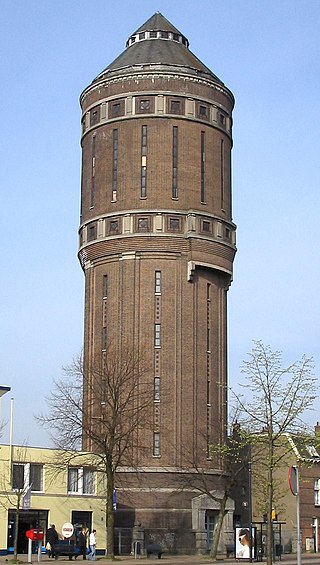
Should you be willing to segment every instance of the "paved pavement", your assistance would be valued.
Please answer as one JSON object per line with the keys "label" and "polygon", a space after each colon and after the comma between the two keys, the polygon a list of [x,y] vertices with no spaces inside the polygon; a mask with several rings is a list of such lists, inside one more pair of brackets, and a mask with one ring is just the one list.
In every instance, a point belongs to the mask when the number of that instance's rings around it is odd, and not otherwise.
{"label": "paved pavement", "polygon": [[[212,560],[208,555],[173,555],[163,554],[161,561],[164,565],[210,565],[218,563]],[[155,562],[159,562],[156,556],[151,556],[147,560],[146,555],[136,559],[131,556],[117,556],[114,561],[125,565],[138,565],[143,563],[146,565],[151,565]],[[302,554],[302,565],[320,565],[320,553],[316,554]],[[296,555],[292,554],[288,555],[283,555],[281,561],[276,561],[276,565],[296,565],[297,561]],[[242,560],[236,560],[232,559],[217,560],[222,565],[241,565]],[[13,561],[13,556],[0,556],[0,563],[9,563]],[[98,555],[97,565],[106,565],[111,562]],[[46,556],[42,556],[41,562],[48,564],[58,562],[51,560]],[[27,563],[27,555],[19,555],[19,563]],[[70,562],[67,557],[60,557],[58,561],[63,563]],[[33,554],[32,559],[33,564],[37,565],[37,556]],[[79,558],[77,561],[78,565],[83,562]],[[266,564],[264,560],[261,565]],[[87,564],[89,565],[90,561],[89,559]],[[249,561],[244,560],[246,564]]]}

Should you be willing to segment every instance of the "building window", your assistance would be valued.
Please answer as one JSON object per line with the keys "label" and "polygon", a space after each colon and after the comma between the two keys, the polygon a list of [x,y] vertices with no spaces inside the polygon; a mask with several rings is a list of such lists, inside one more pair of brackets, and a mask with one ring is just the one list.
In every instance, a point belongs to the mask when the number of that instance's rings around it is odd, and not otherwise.
{"label": "building window", "polygon": [[160,379],[159,377],[155,377],[154,380],[154,401],[156,402],[160,402]]}
{"label": "building window", "polygon": [[31,490],[34,491],[43,491],[43,465],[39,464],[30,464],[29,473],[29,483],[31,486]]}
{"label": "building window", "polygon": [[147,194],[147,126],[142,126],[141,137],[141,198],[145,198]]}
{"label": "building window", "polygon": [[95,494],[95,475],[94,471],[90,468],[82,467],[68,467],[68,493],[87,494]]}
{"label": "building window", "polygon": [[91,190],[90,207],[94,207],[95,191],[95,171],[96,151],[96,136],[94,133],[92,140],[92,164],[91,185]]}
{"label": "building window", "polygon": [[138,218],[138,231],[148,231],[149,229],[149,219],[146,217],[142,217],[144,218]]}
{"label": "building window", "polygon": [[141,32],[140,34],[139,32],[139,40],[144,39],[145,39],[145,32]]}
{"label": "building window", "polygon": [[23,464],[19,463],[14,463],[12,471],[12,488],[18,490],[22,490],[27,488],[31,485],[31,490],[37,492],[43,492],[43,464],[37,464],[27,463]]}
{"label": "building window", "polygon": [[314,503],[317,507],[318,506],[320,505],[320,479],[315,479],[314,482]]}
{"label": "building window", "polygon": [[150,109],[150,99],[146,99],[148,100],[140,100],[140,105],[139,103],[140,110],[144,110],[145,111]]}
{"label": "building window", "polygon": [[155,324],[154,342],[155,347],[160,347],[161,345],[161,325],[159,324]]}
{"label": "building window", "polygon": [[155,293],[157,294],[161,294],[161,271],[155,271]]}
{"label": "building window", "polygon": [[205,203],[205,133],[203,130],[201,133],[201,203]]}
{"label": "building window", "polygon": [[173,132],[172,155],[172,164],[173,162],[172,169],[172,198],[178,198],[178,174],[177,176],[178,168],[178,127],[174,126],[173,128]]}
{"label": "building window", "polygon": [[171,100],[170,103],[170,113],[177,114],[181,114],[182,112],[182,105],[180,100]]}
{"label": "building window", "polygon": [[150,31],[150,33],[149,37],[152,38],[157,38],[157,31]]}
{"label": "building window", "polygon": [[102,351],[106,351],[107,347],[107,327],[103,327],[102,330]]}
{"label": "building window", "polygon": [[94,241],[92,240],[96,239],[96,222],[92,222],[88,224],[87,229],[87,240],[89,241]]}
{"label": "building window", "polygon": [[172,231],[180,231],[180,218],[169,218],[169,230]]}
{"label": "building window", "polygon": [[114,202],[117,198],[118,180],[118,130],[114,128],[113,133],[113,169],[112,190],[112,199]]}
{"label": "building window", "polygon": [[103,278],[103,296],[104,298],[107,297],[108,291],[108,275],[104,275]]}
{"label": "building window", "polygon": [[168,39],[169,37],[169,35],[167,31],[160,31],[160,37],[163,38]]}
{"label": "building window", "polygon": [[160,456],[160,435],[158,432],[154,432],[153,437],[153,456],[158,457]]}
{"label": "building window", "polygon": [[208,116],[208,110],[207,106],[199,104],[199,117],[202,118],[207,118]]}
{"label": "building window", "polygon": [[223,211],[225,206],[224,197],[224,140],[221,140],[220,155],[220,180],[221,204],[221,208]]}
{"label": "building window", "polygon": [[23,464],[15,464],[14,462],[12,472],[12,488],[17,490],[21,490],[25,488],[25,465]]}
{"label": "building window", "polygon": [[204,232],[211,233],[211,222],[207,221],[204,220],[202,223],[202,231]]}
{"label": "building window", "polygon": [[112,117],[119,116],[121,111],[121,107],[120,103],[115,103],[113,104],[112,105]]}
{"label": "building window", "polygon": [[109,224],[109,233],[112,233],[117,234],[119,231],[119,221],[117,220],[111,220]]}

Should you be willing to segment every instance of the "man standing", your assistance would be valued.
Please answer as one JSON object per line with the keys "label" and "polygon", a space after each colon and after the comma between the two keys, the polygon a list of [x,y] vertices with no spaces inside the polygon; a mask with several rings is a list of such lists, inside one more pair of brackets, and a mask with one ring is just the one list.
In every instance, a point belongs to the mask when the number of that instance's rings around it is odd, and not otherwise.
{"label": "man standing", "polygon": [[54,547],[58,541],[59,537],[54,524],[51,524],[46,533],[46,542],[47,546],[49,543],[48,552],[48,556],[54,558],[55,556],[54,551]]}
{"label": "man standing", "polygon": [[96,535],[96,531],[94,528],[90,534],[89,539],[90,553],[88,557],[91,560],[96,560],[96,538],[95,533]]}

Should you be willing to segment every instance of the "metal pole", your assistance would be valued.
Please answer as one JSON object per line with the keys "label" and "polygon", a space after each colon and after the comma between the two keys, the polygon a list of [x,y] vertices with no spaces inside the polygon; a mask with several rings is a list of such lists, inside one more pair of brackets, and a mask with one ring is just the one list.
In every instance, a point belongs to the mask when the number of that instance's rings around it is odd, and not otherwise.
{"label": "metal pole", "polygon": [[12,472],[12,451],[13,425],[13,410],[14,400],[12,397],[10,400],[10,426],[9,445],[9,482],[11,486]]}
{"label": "metal pole", "polygon": [[299,473],[298,468],[296,468],[297,478],[297,491],[296,502],[297,522],[297,565],[301,565],[301,542],[300,521],[300,506],[299,485]]}

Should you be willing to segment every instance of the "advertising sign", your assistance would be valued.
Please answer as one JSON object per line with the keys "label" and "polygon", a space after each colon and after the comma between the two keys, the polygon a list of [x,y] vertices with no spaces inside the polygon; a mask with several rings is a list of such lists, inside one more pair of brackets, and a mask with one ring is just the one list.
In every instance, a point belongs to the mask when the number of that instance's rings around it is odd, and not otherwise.
{"label": "advertising sign", "polygon": [[74,528],[72,524],[70,523],[64,523],[62,527],[62,533],[63,537],[67,539],[72,537],[74,530]]}
{"label": "advertising sign", "polygon": [[235,550],[236,555],[236,559],[246,559],[255,558],[254,535],[254,528],[251,529],[251,536],[250,533],[250,528],[243,528],[237,527],[235,533],[236,537]]}

